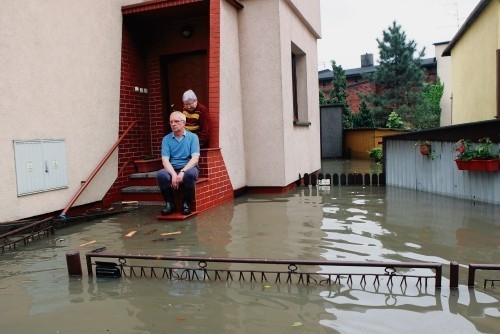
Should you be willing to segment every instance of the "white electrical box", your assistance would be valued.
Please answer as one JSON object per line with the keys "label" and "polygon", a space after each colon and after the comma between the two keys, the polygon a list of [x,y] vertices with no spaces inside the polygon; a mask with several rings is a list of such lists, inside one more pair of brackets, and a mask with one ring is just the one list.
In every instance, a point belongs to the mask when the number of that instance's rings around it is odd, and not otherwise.
{"label": "white electrical box", "polygon": [[67,166],[65,144],[65,140],[34,140],[22,141],[14,140],[14,147],[16,171],[17,190],[18,196],[22,196],[41,192],[54,190],[68,187],[67,176]]}

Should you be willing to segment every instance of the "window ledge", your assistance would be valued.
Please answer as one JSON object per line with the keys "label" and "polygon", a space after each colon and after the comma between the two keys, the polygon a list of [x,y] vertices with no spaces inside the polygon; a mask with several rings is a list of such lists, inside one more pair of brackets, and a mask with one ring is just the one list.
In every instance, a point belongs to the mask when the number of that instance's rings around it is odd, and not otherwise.
{"label": "window ledge", "polygon": [[301,121],[297,120],[294,120],[293,122],[294,126],[311,126],[311,122],[310,122],[306,120]]}

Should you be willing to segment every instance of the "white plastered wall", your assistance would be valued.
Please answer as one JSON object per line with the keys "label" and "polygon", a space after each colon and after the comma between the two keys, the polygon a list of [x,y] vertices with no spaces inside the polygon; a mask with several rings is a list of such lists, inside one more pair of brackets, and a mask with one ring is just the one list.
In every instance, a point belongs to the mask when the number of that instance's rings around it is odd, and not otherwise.
{"label": "white plastered wall", "polygon": [[239,12],[240,50],[242,81],[242,94],[245,153],[247,186],[285,186],[284,169],[283,112],[281,67],[280,60],[280,29],[278,17],[279,0],[244,1],[245,8]]}
{"label": "white plastered wall", "polygon": [[225,0],[221,0],[221,43],[223,47],[220,48],[220,126],[221,130],[219,136],[221,151],[226,165],[233,189],[238,189],[246,186],[243,133],[241,77],[240,66],[240,54],[238,28],[238,11]]}
{"label": "white plastered wall", "polygon": [[[244,2],[245,8],[240,11],[240,54],[242,74],[242,95],[247,185],[253,187],[286,186],[298,179],[298,174],[315,171],[320,168],[319,106],[317,88],[317,50],[316,39],[319,35],[319,30],[311,30],[311,26],[319,26],[320,22],[319,1],[307,1],[308,5],[315,10],[306,10],[307,18],[297,10],[305,5],[304,1],[276,0],[253,0]],[[307,58],[307,114],[312,126],[301,127],[293,125],[293,116],[291,68],[291,42],[301,47]],[[318,24],[310,25],[308,19]]]}
{"label": "white plastered wall", "polygon": [[[17,0],[1,2],[0,21],[0,72],[2,76],[0,83],[0,115],[1,123],[0,140],[2,187],[0,194],[0,222],[18,219],[63,209],[80,187],[82,181],[86,179],[118,138],[118,126],[122,22],[121,7],[138,1],[66,0],[47,0],[41,1]],[[66,143],[69,188],[20,197],[17,194],[13,140],[30,140],[34,139],[64,139]],[[115,180],[117,169],[117,154],[115,153],[76,205],[100,200]]]}
{"label": "white plastered wall", "polygon": [[[283,79],[283,98],[284,134],[285,142],[291,145],[285,145],[285,183],[289,184],[297,179],[299,174],[309,173],[321,169],[321,158],[319,112],[317,61],[317,38],[319,31],[311,30],[305,21],[306,17],[301,17],[302,13],[298,13],[294,7],[289,5],[288,1],[282,1],[280,6],[281,38],[281,44],[283,52],[281,56]],[[292,86],[291,69],[291,42],[305,54],[306,68],[305,78],[300,75],[301,80],[306,81],[307,93],[305,104],[302,108],[306,108],[307,116],[310,126],[290,126],[293,122]],[[308,7],[309,20],[320,23],[320,14],[318,6],[314,16],[310,8],[315,8],[314,2],[310,2]],[[303,82],[298,86],[304,86]]]}

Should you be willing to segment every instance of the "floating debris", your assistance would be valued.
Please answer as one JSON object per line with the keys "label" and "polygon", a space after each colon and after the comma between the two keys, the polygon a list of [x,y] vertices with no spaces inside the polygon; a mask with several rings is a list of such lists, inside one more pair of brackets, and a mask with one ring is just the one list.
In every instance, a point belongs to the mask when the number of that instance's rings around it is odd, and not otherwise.
{"label": "floating debris", "polygon": [[137,231],[132,231],[130,232],[125,235],[126,237],[130,237],[134,235]]}
{"label": "floating debris", "polygon": [[162,236],[174,235],[181,234],[181,231],[177,231],[173,232],[161,233],[161,237]]}
{"label": "floating debris", "polygon": [[92,244],[96,242],[96,240],[95,240],[88,242],[80,245],[80,247],[86,246]]}

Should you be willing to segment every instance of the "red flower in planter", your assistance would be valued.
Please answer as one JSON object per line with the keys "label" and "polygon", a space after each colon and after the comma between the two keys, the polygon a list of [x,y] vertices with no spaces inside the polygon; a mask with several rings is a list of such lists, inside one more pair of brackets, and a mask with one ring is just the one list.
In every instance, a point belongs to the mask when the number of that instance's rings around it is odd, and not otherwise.
{"label": "red flower in planter", "polygon": [[479,140],[480,143],[474,144],[469,140],[462,139],[458,141],[455,145],[455,150],[458,154],[457,159],[462,161],[477,160],[484,160],[497,159],[499,156],[500,150],[494,148],[494,143],[490,139],[486,137]]}

